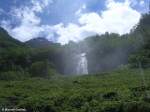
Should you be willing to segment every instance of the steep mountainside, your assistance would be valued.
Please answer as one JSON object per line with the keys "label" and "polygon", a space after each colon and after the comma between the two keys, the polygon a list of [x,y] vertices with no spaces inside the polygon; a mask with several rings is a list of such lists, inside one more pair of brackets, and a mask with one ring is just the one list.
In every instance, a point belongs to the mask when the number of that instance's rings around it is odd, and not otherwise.
{"label": "steep mountainside", "polygon": [[5,48],[18,47],[22,47],[25,45],[23,43],[13,38],[9,35],[7,31],[0,27],[0,48]]}

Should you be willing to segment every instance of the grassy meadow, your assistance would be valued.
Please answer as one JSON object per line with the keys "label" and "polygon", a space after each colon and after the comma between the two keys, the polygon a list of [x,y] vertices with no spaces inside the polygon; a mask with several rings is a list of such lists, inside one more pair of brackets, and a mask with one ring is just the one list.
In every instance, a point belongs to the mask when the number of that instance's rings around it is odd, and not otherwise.
{"label": "grassy meadow", "polygon": [[95,74],[91,75],[75,76],[55,76],[51,78],[47,79],[41,78],[34,78],[26,79],[18,81],[0,81],[0,103],[1,107],[8,107],[24,108],[28,111],[37,112],[150,112],[150,69],[145,69],[142,76],[140,69],[125,69],[123,70],[118,70],[108,73]]}

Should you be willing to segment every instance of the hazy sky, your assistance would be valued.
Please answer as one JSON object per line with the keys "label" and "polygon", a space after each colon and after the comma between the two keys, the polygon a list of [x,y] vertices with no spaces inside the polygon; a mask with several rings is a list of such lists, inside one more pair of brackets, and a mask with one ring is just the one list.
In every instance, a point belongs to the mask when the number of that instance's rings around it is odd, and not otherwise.
{"label": "hazy sky", "polygon": [[74,41],[78,41],[83,39],[88,36],[96,34],[102,34],[106,32],[112,32],[122,34],[129,33],[130,29],[137,24],[141,16],[141,14],[147,12],[148,4],[148,0],[0,0],[0,25],[8,31],[10,35],[17,39],[22,41],[26,41],[32,38],[41,37],[45,37],[54,42],[59,42],[63,44],[67,43],[71,40]]}

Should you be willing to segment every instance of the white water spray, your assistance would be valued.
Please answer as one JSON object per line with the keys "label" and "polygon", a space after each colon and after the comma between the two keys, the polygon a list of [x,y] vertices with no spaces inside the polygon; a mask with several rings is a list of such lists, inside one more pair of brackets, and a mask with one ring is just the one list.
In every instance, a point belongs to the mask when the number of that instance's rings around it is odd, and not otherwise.
{"label": "white water spray", "polygon": [[88,69],[87,62],[86,53],[82,53],[78,55],[77,57],[78,59],[77,66],[76,70],[77,68],[77,74],[88,74]]}

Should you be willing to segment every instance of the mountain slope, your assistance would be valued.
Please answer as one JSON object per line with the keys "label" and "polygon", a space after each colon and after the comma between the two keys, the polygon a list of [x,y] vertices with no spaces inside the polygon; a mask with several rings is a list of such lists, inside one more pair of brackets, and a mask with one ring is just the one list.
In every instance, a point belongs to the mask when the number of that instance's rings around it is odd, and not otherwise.
{"label": "mountain slope", "polygon": [[42,48],[53,47],[51,46],[56,45],[58,44],[54,43],[43,37],[37,37],[39,38],[35,38],[30,40],[24,43],[27,45],[34,48]]}
{"label": "mountain slope", "polygon": [[23,43],[11,37],[6,30],[0,27],[0,48],[4,48],[17,47],[22,47],[25,45]]}
{"label": "mountain slope", "polygon": [[2,28],[0,28],[0,75],[1,73],[1,72],[18,71],[19,69],[21,70],[26,65],[27,61],[26,59],[28,54],[28,47],[23,43],[13,38],[9,35],[7,31]]}

